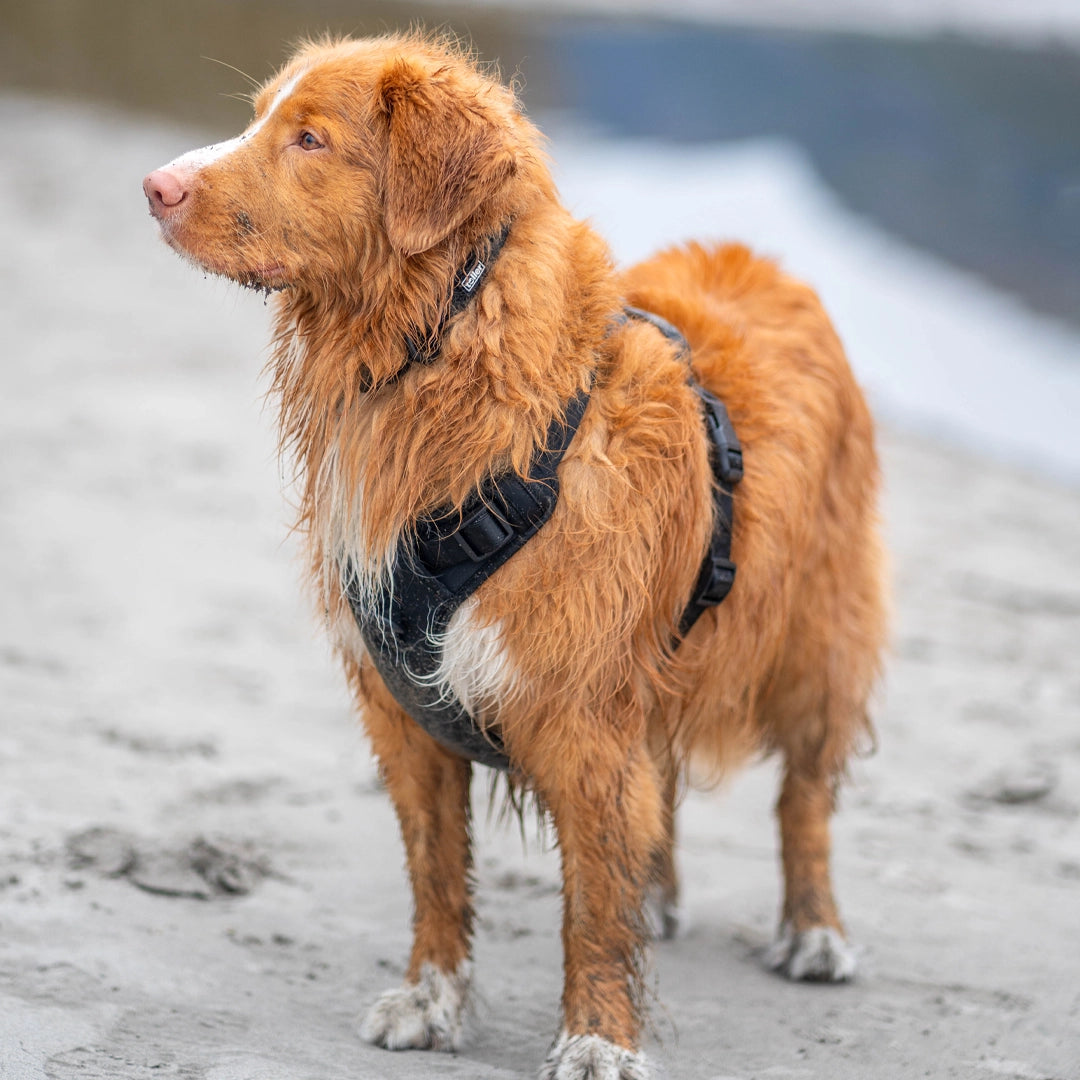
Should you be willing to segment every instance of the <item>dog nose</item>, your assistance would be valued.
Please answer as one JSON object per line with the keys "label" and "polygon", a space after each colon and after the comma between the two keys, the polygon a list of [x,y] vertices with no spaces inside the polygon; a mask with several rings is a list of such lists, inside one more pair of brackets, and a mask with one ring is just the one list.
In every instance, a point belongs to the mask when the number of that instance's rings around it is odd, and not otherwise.
{"label": "dog nose", "polygon": [[148,199],[151,214],[158,218],[164,217],[183,202],[189,192],[184,178],[167,168],[161,168],[150,173],[143,181],[143,189]]}

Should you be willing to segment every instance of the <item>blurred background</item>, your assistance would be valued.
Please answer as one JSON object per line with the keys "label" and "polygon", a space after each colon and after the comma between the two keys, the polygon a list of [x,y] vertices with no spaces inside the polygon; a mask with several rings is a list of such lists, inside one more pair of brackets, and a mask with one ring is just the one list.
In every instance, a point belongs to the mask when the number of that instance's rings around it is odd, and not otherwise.
{"label": "blurred background", "polygon": [[[824,293],[865,383],[884,413],[998,456],[1080,478],[1080,360],[1080,6],[1067,0],[961,0],[944,6],[927,0],[762,0],[497,2],[444,4],[327,0],[189,0],[181,6],[137,0],[1,0],[0,90],[45,98],[57,117],[65,107],[106,106],[147,122],[184,124],[203,143],[240,130],[248,118],[246,75],[266,79],[300,36],[325,32],[371,34],[421,24],[452,29],[519,84],[528,110],[549,132],[567,201],[606,230],[620,259],[641,256],[658,245],[693,236],[748,239],[810,278]],[[138,176],[125,177],[133,214],[138,208]],[[19,144],[8,141],[4,163],[15,168]]]}

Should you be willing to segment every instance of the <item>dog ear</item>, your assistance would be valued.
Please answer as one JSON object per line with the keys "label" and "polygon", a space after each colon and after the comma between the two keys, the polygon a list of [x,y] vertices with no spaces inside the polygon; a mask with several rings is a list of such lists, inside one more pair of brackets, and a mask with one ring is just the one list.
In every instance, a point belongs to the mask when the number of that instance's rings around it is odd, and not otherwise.
{"label": "dog ear", "polygon": [[430,74],[403,56],[389,63],[378,86],[378,104],[388,121],[388,149],[384,177],[385,228],[393,248],[406,256],[430,249],[471,216],[485,200],[496,194],[515,169],[515,159],[500,128],[494,123],[471,89],[456,94],[449,84],[452,74]]}

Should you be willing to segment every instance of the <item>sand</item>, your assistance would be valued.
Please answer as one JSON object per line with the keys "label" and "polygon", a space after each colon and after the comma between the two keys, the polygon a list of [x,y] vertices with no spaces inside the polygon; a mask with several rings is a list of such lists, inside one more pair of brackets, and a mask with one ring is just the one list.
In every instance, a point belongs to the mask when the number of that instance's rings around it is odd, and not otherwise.
{"label": "sand", "polygon": [[[483,778],[476,784],[479,1020],[470,1047],[457,1056],[383,1052],[360,1043],[354,1027],[361,1009],[400,978],[409,942],[409,905],[396,826],[319,627],[304,598],[260,372],[268,322],[261,298],[201,277],[157,242],[137,188],[142,173],[190,144],[187,136],[103,114],[0,98],[8,149],[0,162],[0,305],[4,328],[0,386],[0,1076],[17,1080],[174,1077],[223,1080],[533,1076],[556,1030],[560,972],[557,860],[541,833],[488,819]],[[888,428],[883,434],[886,530],[895,561],[895,645],[876,713],[880,751],[855,765],[835,827],[837,888],[863,967],[851,986],[791,986],[761,966],[779,905],[770,762],[685,802],[679,843],[688,926],[682,939],[656,947],[651,970],[653,1034],[646,1048],[660,1076],[696,1079],[998,1077],[1062,1080],[1080,1075],[1080,491]]]}

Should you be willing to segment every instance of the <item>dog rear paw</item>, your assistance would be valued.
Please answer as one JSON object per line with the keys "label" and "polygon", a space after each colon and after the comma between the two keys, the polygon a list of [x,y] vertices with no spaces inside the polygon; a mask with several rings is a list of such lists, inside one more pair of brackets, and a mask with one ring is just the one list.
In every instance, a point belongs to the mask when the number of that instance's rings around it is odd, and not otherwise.
{"label": "dog rear paw", "polygon": [[364,1040],[390,1050],[415,1049],[430,1049],[442,1051],[458,1051],[465,1042],[470,1011],[470,964],[464,964],[454,973],[448,974],[426,963],[421,969],[419,981],[382,993],[360,1024],[360,1035]]}
{"label": "dog rear paw", "polygon": [[650,1080],[651,1074],[644,1055],[630,1051],[598,1036],[586,1035],[573,1035],[563,1032],[550,1051],[539,1073],[539,1080]]}
{"label": "dog rear paw", "polygon": [[837,929],[830,927],[814,927],[797,933],[787,924],[781,927],[778,938],[766,954],[765,961],[770,968],[783,974],[793,981],[844,982],[853,978],[856,970],[856,953]]}

